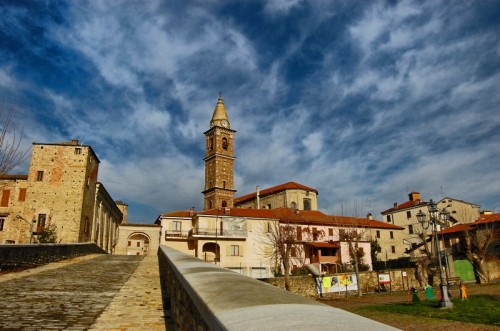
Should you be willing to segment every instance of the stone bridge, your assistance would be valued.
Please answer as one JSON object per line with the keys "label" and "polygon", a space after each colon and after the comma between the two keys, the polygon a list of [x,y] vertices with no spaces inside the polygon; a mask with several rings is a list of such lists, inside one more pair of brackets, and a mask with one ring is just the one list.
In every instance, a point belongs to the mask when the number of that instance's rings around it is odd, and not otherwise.
{"label": "stone bridge", "polygon": [[247,277],[239,275],[166,247],[162,246],[157,255],[135,256],[92,254],[56,262],[39,267],[0,275],[0,330],[9,330],[204,330],[361,330],[395,330],[391,327],[338,309],[326,306]]}

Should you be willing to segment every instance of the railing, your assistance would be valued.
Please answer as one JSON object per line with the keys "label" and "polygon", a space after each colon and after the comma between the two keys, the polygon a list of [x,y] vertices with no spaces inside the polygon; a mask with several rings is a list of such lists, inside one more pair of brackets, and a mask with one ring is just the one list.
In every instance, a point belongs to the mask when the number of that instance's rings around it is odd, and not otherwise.
{"label": "railing", "polygon": [[339,260],[337,256],[323,256],[317,257],[319,256],[313,256],[311,259],[312,263],[335,263]]}
{"label": "railing", "polygon": [[192,230],[192,235],[197,236],[205,236],[214,237],[218,236],[223,237],[247,237],[247,230],[235,229],[228,230],[224,229],[221,233],[220,229],[206,228],[195,228],[193,229]]}
{"label": "railing", "polygon": [[188,238],[189,236],[190,231],[180,231],[173,230],[169,231],[166,231],[165,234],[165,238]]}

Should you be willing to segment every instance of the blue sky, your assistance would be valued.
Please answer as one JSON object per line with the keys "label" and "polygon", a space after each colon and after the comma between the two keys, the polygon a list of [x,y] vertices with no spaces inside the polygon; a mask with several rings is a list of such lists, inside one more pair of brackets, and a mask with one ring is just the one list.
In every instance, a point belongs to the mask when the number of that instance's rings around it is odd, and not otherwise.
{"label": "blue sky", "polygon": [[[376,218],[396,201],[407,201],[409,191],[420,191],[425,200],[448,196],[480,204],[483,208],[500,212],[500,1],[303,1],[299,0],[239,1],[4,1],[0,1],[0,100],[17,103],[16,124],[24,127],[26,148],[33,142],[60,142],[75,138],[93,147],[101,161],[99,178],[113,197],[129,204],[129,222],[152,223],[161,212],[202,207],[204,178],[204,134],[221,91],[232,127],[237,131],[235,177],[237,196],[293,180],[319,190],[319,209],[331,213],[348,212],[363,217],[370,209]],[[27,172],[27,163],[14,172]]]}

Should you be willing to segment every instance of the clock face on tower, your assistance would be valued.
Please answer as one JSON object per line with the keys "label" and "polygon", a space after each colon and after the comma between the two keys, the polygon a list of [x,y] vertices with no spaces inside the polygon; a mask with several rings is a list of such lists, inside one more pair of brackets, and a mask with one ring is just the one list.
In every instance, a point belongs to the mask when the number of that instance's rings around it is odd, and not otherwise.
{"label": "clock face on tower", "polygon": [[227,127],[228,126],[228,122],[225,120],[224,119],[221,123],[223,127]]}

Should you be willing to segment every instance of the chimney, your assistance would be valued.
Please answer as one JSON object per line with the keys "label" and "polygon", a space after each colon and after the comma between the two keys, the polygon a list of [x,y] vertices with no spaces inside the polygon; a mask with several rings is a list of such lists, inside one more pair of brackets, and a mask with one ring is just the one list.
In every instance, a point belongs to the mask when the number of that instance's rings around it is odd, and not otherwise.
{"label": "chimney", "polygon": [[260,190],[259,186],[256,186],[256,209],[260,209],[260,198],[259,193],[260,195]]}
{"label": "chimney", "polygon": [[398,203],[396,202],[395,201],[394,206],[393,208],[397,208],[398,207]]}
{"label": "chimney", "polygon": [[195,212],[195,207],[194,206],[190,209],[189,210],[189,216],[194,216]]}
{"label": "chimney", "polygon": [[491,215],[492,213],[492,211],[490,210],[484,210],[479,213],[482,215]]}
{"label": "chimney", "polygon": [[410,201],[414,201],[419,202],[421,200],[421,196],[419,192],[411,192],[409,195],[409,199]]}
{"label": "chimney", "polygon": [[371,213],[368,213],[367,215],[367,219],[370,220],[374,219],[373,218]]}
{"label": "chimney", "polygon": [[71,142],[71,144],[77,146],[79,142],[78,139],[72,139]]}

